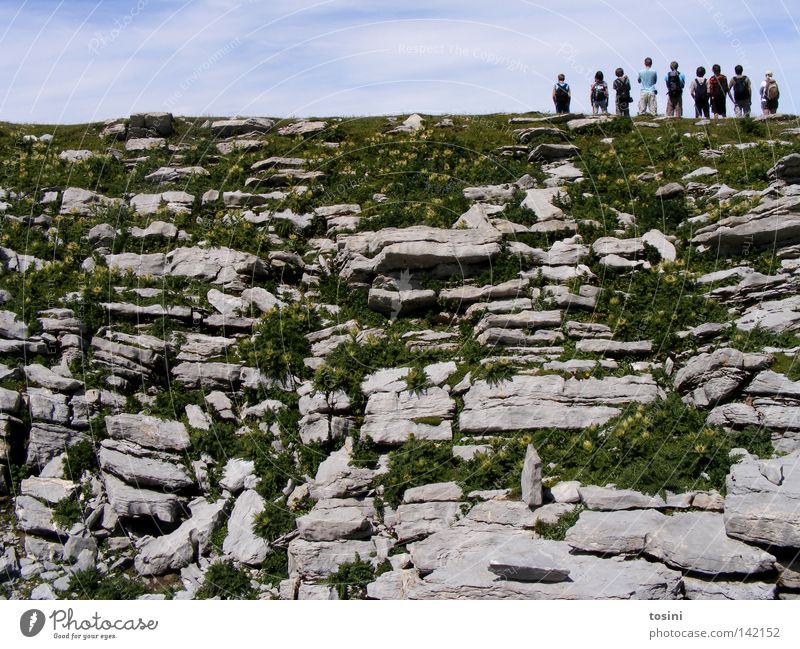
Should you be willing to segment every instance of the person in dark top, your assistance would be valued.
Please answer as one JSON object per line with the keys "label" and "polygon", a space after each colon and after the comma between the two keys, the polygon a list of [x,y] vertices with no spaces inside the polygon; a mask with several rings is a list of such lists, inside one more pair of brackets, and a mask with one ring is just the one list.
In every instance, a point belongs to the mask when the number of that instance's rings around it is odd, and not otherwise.
{"label": "person in dark top", "polygon": [[565,114],[570,112],[571,92],[569,85],[565,81],[565,75],[562,73],[558,75],[558,81],[553,88],[552,97],[555,106],[556,114]]}
{"label": "person in dark top", "polygon": [[615,72],[616,78],[613,85],[616,95],[615,99],[616,107],[616,115],[630,117],[630,104],[632,101],[630,80],[622,68],[617,68]]}
{"label": "person in dark top", "polygon": [[752,101],[752,86],[749,78],[744,72],[742,65],[735,65],[735,76],[731,77],[730,84],[729,95],[734,104],[735,117],[750,117]]}
{"label": "person in dark top", "polygon": [[690,87],[690,93],[694,100],[696,117],[701,117],[710,118],[710,113],[709,101],[710,97],[709,91],[708,81],[705,77],[706,71],[705,67],[701,66],[696,69],[696,77]]}
{"label": "person in dark top", "polygon": [[721,68],[719,64],[714,64],[712,67],[713,74],[709,80],[709,91],[711,106],[711,111],[713,114],[714,118],[723,118],[727,116],[726,102],[729,91],[728,79],[725,75],[721,73]]}

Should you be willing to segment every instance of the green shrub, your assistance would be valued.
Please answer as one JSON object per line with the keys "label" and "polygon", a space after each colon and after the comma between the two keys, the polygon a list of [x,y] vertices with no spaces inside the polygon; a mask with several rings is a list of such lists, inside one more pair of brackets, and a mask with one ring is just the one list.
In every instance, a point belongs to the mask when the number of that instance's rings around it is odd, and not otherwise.
{"label": "green shrub", "polygon": [[325,583],[335,586],[340,600],[366,599],[366,586],[377,578],[375,569],[370,562],[362,561],[357,553],[354,561],[343,563],[336,572],[329,576]]}
{"label": "green shrub", "polygon": [[489,362],[481,364],[473,371],[472,375],[473,381],[484,380],[491,386],[495,386],[503,382],[510,381],[518,371],[512,362],[505,360],[501,360],[496,362]]}
{"label": "green shrub", "polygon": [[231,562],[220,562],[211,565],[206,574],[202,585],[195,595],[195,599],[208,599],[217,598],[227,600],[255,599],[256,592],[251,585],[251,580],[248,574],[242,570],[237,568]]}
{"label": "green shrub", "polygon": [[541,520],[537,520],[534,526],[534,530],[541,538],[558,541],[563,541],[568,530],[577,523],[579,517],[582,510],[582,507],[576,507],[573,511],[562,515],[558,519],[556,523],[546,523]]}
{"label": "green shrub", "polygon": [[402,447],[391,452],[389,456],[389,471],[378,478],[378,483],[384,487],[384,498],[386,502],[395,507],[399,504],[406,489],[430,483],[445,482],[456,478],[456,472],[461,460],[453,457],[451,444],[418,440],[412,436]]}
{"label": "green shrub", "polygon": [[132,600],[149,592],[144,584],[121,574],[102,574],[95,567],[88,570],[72,573],[66,593],[75,593],[78,599],[85,600]]}
{"label": "green shrub", "polygon": [[93,442],[85,440],[68,447],[66,453],[67,457],[64,463],[64,475],[66,479],[73,481],[79,481],[85,471],[97,468],[97,459]]}
{"label": "green shrub", "polygon": [[296,514],[285,505],[267,501],[265,504],[265,509],[255,517],[253,524],[253,532],[257,535],[265,539],[270,542],[274,541],[285,534],[292,531],[295,527]]}
{"label": "green shrub", "polygon": [[77,498],[77,494],[73,496],[68,496],[62,499],[55,504],[52,509],[53,515],[53,520],[61,529],[68,530],[74,524],[82,520],[83,516],[82,508]]}
{"label": "green shrub", "polygon": [[416,395],[419,395],[432,386],[429,379],[423,368],[419,366],[416,366],[411,368],[405,378],[407,389],[409,391]]}

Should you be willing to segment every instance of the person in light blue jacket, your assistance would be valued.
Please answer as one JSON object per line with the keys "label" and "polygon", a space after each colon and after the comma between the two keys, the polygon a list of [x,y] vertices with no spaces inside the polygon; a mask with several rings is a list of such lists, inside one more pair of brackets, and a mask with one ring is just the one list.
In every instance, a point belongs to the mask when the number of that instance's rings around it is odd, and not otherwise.
{"label": "person in light blue jacket", "polygon": [[642,87],[639,105],[639,115],[643,115],[648,114],[654,117],[657,113],[657,91],[656,86],[658,78],[657,72],[652,69],[652,59],[648,57],[644,60],[645,69],[639,72],[638,80]]}
{"label": "person in light blue jacket", "polygon": [[667,89],[667,98],[666,117],[682,118],[682,98],[685,85],[685,75],[678,70],[679,64],[674,60],[670,65],[670,70],[665,77],[665,81]]}

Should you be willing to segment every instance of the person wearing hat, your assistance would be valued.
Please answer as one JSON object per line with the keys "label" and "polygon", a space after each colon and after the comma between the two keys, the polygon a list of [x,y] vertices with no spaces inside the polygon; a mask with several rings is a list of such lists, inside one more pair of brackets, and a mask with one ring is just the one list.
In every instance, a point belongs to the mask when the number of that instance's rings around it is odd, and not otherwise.
{"label": "person wearing hat", "polygon": [[760,90],[761,104],[763,115],[767,116],[776,114],[778,108],[780,93],[777,82],[774,80],[772,71],[765,72],[765,79],[761,82]]}

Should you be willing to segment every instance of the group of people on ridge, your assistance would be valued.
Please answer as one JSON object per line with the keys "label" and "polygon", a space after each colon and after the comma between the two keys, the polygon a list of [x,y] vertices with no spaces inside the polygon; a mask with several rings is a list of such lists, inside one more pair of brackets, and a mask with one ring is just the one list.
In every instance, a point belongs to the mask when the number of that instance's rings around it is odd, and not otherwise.
{"label": "group of people on ridge", "polygon": [[[735,75],[730,80],[722,73],[720,65],[712,65],[712,74],[706,79],[706,70],[702,65],[696,69],[696,77],[688,88],[694,104],[696,117],[727,117],[727,99],[732,100],[736,117],[750,117],[753,92],[751,81],[740,65],[735,66]],[[638,73],[638,82],[641,86],[638,108],[638,114],[655,116],[657,112],[658,74],[652,67],[652,58],[644,59],[644,69]],[[678,62],[673,61],[664,79],[667,97],[666,117],[683,117],[683,98],[686,81],[685,76],[679,69]],[[630,116],[630,106],[634,103],[631,81],[622,68],[617,68],[612,87],[615,93],[616,115]],[[774,115],[778,109],[780,91],[771,71],[767,71],[759,89],[761,108],[764,115]],[[610,90],[602,71],[597,71],[590,89],[590,100],[593,114],[607,114],[610,97]],[[571,90],[562,72],[553,89],[552,96],[557,113],[570,113]]]}

